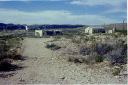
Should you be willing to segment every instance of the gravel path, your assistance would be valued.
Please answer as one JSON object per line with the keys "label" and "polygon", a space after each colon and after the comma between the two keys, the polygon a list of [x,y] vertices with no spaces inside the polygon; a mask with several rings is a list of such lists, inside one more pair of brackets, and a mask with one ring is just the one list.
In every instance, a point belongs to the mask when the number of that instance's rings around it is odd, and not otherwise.
{"label": "gravel path", "polygon": [[[37,84],[41,83],[48,84],[58,84],[56,83],[63,84],[74,84],[79,83],[84,84],[88,83],[93,84],[93,83],[97,84],[100,83],[104,84],[121,83],[125,83],[124,81],[120,80],[117,78],[112,76],[109,71],[109,68],[105,67],[105,66],[102,68],[97,66],[97,68],[93,70],[92,71],[93,67],[89,68],[90,67],[84,64],[75,64],[71,62],[67,62],[66,60],[60,59],[57,57],[58,55],[57,53],[46,48],[45,47],[45,42],[52,40],[49,38],[26,38],[23,43],[25,48],[23,54],[23,55],[28,57],[27,60],[19,62],[26,68],[24,68],[16,71],[14,76],[7,78],[1,79],[0,77],[0,82],[4,84]],[[94,67],[96,67],[95,65]]]}

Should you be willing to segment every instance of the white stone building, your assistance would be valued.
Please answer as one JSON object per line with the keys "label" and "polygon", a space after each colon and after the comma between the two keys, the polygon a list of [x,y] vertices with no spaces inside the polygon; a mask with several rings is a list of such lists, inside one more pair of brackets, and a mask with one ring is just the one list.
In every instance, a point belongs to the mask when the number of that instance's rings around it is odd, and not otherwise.
{"label": "white stone building", "polygon": [[89,34],[98,33],[105,33],[105,31],[104,27],[90,27],[92,26],[88,27],[85,29],[85,33]]}
{"label": "white stone building", "polygon": [[43,35],[43,30],[35,30],[35,36],[38,37],[42,37]]}
{"label": "white stone building", "polygon": [[92,33],[93,29],[94,28],[88,27],[85,29],[85,33],[92,34],[93,32]]}
{"label": "white stone building", "polygon": [[116,28],[114,27],[111,29],[106,29],[106,33],[114,33],[116,30]]}

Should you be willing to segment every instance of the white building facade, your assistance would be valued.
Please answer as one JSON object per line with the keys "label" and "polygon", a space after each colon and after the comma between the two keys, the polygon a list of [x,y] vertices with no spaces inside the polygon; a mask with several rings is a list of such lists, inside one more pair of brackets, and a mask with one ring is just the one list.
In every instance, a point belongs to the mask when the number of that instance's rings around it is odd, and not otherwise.
{"label": "white building facade", "polygon": [[85,33],[92,34],[93,32],[93,28],[89,27],[88,26],[85,30]]}
{"label": "white building facade", "polygon": [[114,27],[111,29],[106,29],[106,33],[114,33],[116,30],[116,28]]}
{"label": "white building facade", "polygon": [[35,30],[35,36],[38,37],[42,37],[43,35],[43,30]]}
{"label": "white building facade", "polygon": [[85,33],[89,34],[98,33],[105,33],[105,31],[104,27],[88,27],[85,29]]}

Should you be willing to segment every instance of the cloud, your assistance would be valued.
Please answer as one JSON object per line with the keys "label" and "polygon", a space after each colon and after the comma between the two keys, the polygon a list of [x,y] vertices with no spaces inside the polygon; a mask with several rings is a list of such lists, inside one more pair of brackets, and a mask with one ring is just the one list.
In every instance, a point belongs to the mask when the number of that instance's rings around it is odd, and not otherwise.
{"label": "cloud", "polygon": [[[0,0],[1,1],[27,1],[25,2],[30,1],[43,1],[41,0]],[[42,0],[45,1],[62,1],[60,0]]]}
{"label": "cloud", "polygon": [[107,17],[98,15],[91,15],[87,14],[79,15],[74,14],[69,11],[63,10],[47,10],[35,12],[26,12],[18,10],[8,9],[0,9],[0,22],[10,23],[25,24],[100,24],[109,23],[118,22],[117,20],[111,19]]}
{"label": "cloud", "polygon": [[[70,2],[70,4],[77,5],[86,6],[84,7],[88,6],[92,6],[91,7],[95,6],[99,6],[100,5],[108,8],[102,12],[107,14],[110,13],[125,13],[126,15],[127,10],[126,5],[127,7],[127,0],[74,0]],[[125,7],[126,8],[123,7],[124,5]]]}
{"label": "cloud", "polygon": [[82,5],[94,6],[97,5],[112,5],[110,6],[118,5],[118,6],[122,3],[126,2],[126,0],[74,0],[70,2],[71,4]]}
{"label": "cloud", "polygon": [[115,8],[111,9],[110,9],[103,12],[103,13],[107,14],[118,13],[122,13],[127,14],[127,9]]}

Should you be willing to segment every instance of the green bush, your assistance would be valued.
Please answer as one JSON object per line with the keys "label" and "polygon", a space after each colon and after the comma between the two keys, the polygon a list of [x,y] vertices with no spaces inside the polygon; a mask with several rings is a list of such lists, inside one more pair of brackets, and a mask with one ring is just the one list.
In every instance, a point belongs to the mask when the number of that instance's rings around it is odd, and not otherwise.
{"label": "green bush", "polygon": [[121,69],[119,68],[114,68],[112,72],[113,75],[116,76],[120,74]]}
{"label": "green bush", "polygon": [[53,50],[57,50],[61,48],[62,47],[55,45],[53,42],[52,44],[48,44],[47,43],[46,48]]}
{"label": "green bush", "polygon": [[96,62],[103,62],[103,57],[101,56],[96,56],[95,59]]}
{"label": "green bush", "polygon": [[61,39],[62,36],[54,36],[54,40],[52,41],[57,41]]}
{"label": "green bush", "polygon": [[72,41],[73,43],[80,44],[81,43],[81,39],[77,39],[73,38]]}

